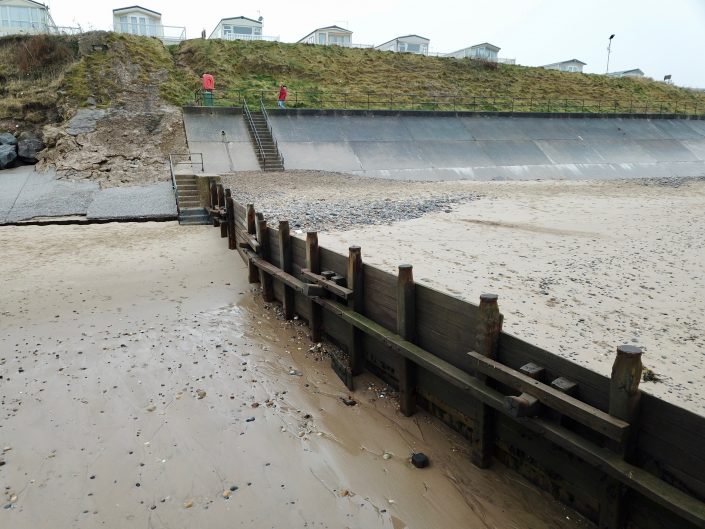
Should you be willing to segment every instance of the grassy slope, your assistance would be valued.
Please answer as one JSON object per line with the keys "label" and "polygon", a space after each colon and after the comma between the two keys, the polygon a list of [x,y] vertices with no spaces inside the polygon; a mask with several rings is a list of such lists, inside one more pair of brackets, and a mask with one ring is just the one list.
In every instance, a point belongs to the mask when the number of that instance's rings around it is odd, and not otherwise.
{"label": "grassy slope", "polygon": [[192,40],[181,44],[174,52],[178,64],[194,78],[202,71],[209,70],[216,76],[217,88],[274,92],[280,82],[286,83],[292,92],[315,91],[330,94],[345,92],[352,94],[378,93],[399,96],[404,94],[478,96],[501,96],[526,98],[628,100],[653,102],[665,100],[690,101],[705,109],[705,92],[684,89],[646,79],[630,78],[612,78],[591,74],[574,74],[529,67],[504,65],[490,65],[477,61],[380,52],[375,50],[264,42]]}
{"label": "grassy slope", "polygon": [[[9,37],[0,39],[0,121],[11,119],[39,124],[59,120],[72,114],[72,109],[87,105],[86,100],[91,96],[99,107],[126,106],[125,100],[139,100],[146,92],[177,105],[189,103],[201,72],[208,70],[215,75],[218,89],[263,92],[272,99],[280,82],[286,83],[294,97],[305,92],[316,92],[330,96],[344,93],[360,96],[369,92],[394,96],[396,101],[405,95],[418,94],[428,98],[449,94],[464,97],[497,95],[503,97],[612,100],[650,102],[652,108],[662,100],[688,102],[705,110],[705,92],[684,89],[645,79],[614,79],[599,75],[572,74],[520,66],[488,65],[478,61],[449,59],[360,49],[266,42],[191,40],[167,49],[155,39],[109,33],[55,38],[64,41],[67,51],[60,61],[53,57],[37,57],[38,63],[29,74],[21,72],[18,66],[23,47],[27,47],[29,37]],[[109,50],[93,52],[86,42],[105,42]]]}

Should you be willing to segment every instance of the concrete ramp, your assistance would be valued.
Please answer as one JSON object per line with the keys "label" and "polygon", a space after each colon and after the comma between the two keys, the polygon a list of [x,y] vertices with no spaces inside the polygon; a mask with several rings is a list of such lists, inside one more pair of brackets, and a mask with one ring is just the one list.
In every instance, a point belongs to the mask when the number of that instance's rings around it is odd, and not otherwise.
{"label": "concrete ramp", "polygon": [[190,153],[203,153],[204,171],[212,173],[221,173],[248,170],[259,170],[259,166],[240,108],[185,107],[183,111],[185,130]]}
{"label": "concrete ramp", "polygon": [[463,179],[490,180],[567,179],[599,179],[688,176],[705,176],[705,121],[696,119],[670,119],[602,116],[596,117],[559,115],[537,116],[512,116],[423,113],[415,112],[270,110],[270,121],[287,169],[310,169],[336,171],[401,180],[440,180]]}

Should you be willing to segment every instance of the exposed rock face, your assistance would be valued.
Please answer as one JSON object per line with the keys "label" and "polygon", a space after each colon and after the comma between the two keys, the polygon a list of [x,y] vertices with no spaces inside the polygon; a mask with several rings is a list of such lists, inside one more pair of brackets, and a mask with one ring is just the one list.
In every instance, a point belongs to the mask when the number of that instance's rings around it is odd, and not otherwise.
{"label": "exposed rock face", "polygon": [[66,131],[69,135],[76,136],[80,134],[85,134],[93,132],[96,130],[97,123],[105,116],[106,112],[104,110],[83,108],[78,110],[72,119],[68,123],[66,127]]}
{"label": "exposed rock face", "polygon": [[13,145],[0,145],[0,169],[4,169],[12,166],[17,157],[16,147]]}
{"label": "exposed rock face", "polygon": [[38,162],[38,153],[44,149],[44,144],[38,136],[30,132],[22,132],[20,135],[17,147],[17,153],[22,162],[33,164]]}
{"label": "exposed rock face", "polygon": [[17,145],[17,140],[13,134],[5,132],[6,133],[0,133],[0,145]]}
{"label": "exposed rock face", "polygon": [[146,184],[169,180],[168,157],[170,153],[182,153],[187,151],[181,111],[178,107],[161,104],[147,111],[132,109],[110,109],[106,110],[82,109],[63,127],[47,126],[43,131],[46,143],[54,147],[39,154],[39,169],[54,167],[59,177],[87,179],[99,182],[103,188],[123,185]]}

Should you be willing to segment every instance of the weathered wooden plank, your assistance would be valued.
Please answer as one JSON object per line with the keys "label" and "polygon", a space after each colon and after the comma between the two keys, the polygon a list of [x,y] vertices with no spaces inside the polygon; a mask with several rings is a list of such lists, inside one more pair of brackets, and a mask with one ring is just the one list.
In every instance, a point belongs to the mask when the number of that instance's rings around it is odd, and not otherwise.
{"label": "weathered wooden plank", "polygon": [[546,370],[547,380],[563,376],[578,383],[578,392],[577,397],[582,401],[603,411],[608,411],[609,378],[603,376],[590,370],[524,341],[506,332],[502,332],[499,340],[498,359],[503,365],[516,369],[529,362],[534,362],[543,366]]}
{"label": "weathered wooden plank", "polygon": [[364,310],[365,314],[378,323],[391,330],[396,330],[396,302],[396,277],[392,274],[385,272],[373,267],[364,265]]}
{"label": "weathered wooden plank", "polygon": [[281,266],[279,251],[279,230],[271,228],[269,228],[269,261],[276,266],[280,268]]}
{"label": "weathered wooden plank", "polygon": [[620,442],[626,438],[629,430],[629,423],[582,402],[520,372],[507,367],[494,360],[482,356],[474,352],[468,352],[468,356],[472,359],[474,368],[480,372],[504,384],[530,394],[546,405],[577,421],[589,426],[603,435]]}
{"label": "weathered wooden plank", "polygon": [[244,249],[245,254],[256,267],[280,281],[289,288],[297,292],[303,293],[305,290],[305,283],[268,262],[250,250]]}
{"label": "weathered wooden plank", "polygon": [[417,344],[456,366],[466,370],[471,369],[465,352],[474,348],[475,332],[478,310],[476,306],[467,302],[453,298],[448,295],[421,285],[417,285]]}
{"label": "weathered wooden plank", "polygon": [[301,274],[304,279],[319,285],[323,287],[326,290],[345,300],[350,299],[353,293],[353,290],[339,285],[332,280],[329,280],[317,273],[312,272],[310,269],[305,268],[301,270]]}
{"label": "weathered wooden plank", "polygon": [[348,257],[339,254],[325,248],[320,248],[320,263],[321,271],[328,270],[334,271],[340,275],[345,275],[347,270]]}
{"label": "weathered wooden plank", "polygon": [[497,438],[495,456],[506,466],[515,470],[539,487],[550,492],[554,497],[592,520],[598,520],[599,504],[596,492],[605,476],[600,470],[582,461],[569,452],[549,441],[542,436],[529,431],[519,422],[510,417],[497,413],[495,426]]}
{"label": "weathered wooden plank", "polygon": [[306,268],[306,240],[301,238],[298,236],[292,235],[291,239],[292,259],[292,270],[297,269]]}

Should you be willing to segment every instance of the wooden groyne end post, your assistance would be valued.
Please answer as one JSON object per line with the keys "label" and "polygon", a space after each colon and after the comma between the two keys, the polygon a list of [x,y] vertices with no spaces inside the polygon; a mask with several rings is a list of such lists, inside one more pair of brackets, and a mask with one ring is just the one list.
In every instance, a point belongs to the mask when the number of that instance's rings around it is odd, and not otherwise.
{"label": "wooden groyne end post", "polygon": [[[494,294],[481,294],[478,312],[478,320],[475,337],[475,352],[492,359],[496,359],[500,332],[502,327],[502,316],[499,311],[498,304],[498,296]],[[492,459],[494,430],[493,411],[490,407],[478,401],[475,405],[475,426],[472,436],[472,446],[471,459],[474,464],[481,468],[489,467]],[[479,379],[487,383],[487,376],[477,373]]]}

